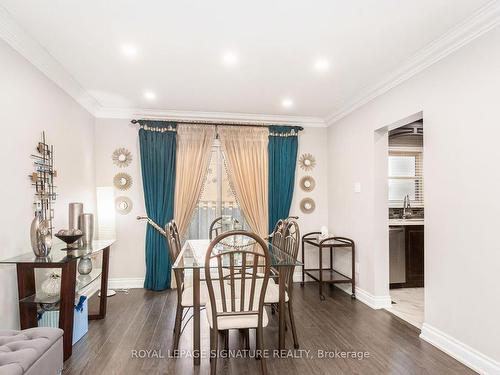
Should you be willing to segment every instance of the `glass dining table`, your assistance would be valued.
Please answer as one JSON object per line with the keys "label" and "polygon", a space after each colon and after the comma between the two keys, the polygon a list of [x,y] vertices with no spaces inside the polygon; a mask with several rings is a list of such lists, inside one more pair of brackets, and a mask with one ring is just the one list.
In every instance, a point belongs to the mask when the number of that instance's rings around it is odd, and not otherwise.
{"label": "glass dining table", "polygon": [[[193,302],[193,358],[195,366],[200,364],[200,344],[200,291],[201,279],[200,274],[204,273],[205,265],[205,256],[210,244],[210,240],[187,240],[182,248],[180,253],[172,267],[174,272],[192,273]],[[272,277],[279,286],[279,299],[278,306],[279,330],[278,349],[281,350],[285,348],[285,307],[286,291],[288,287],[290,293],[292,285],[287,285],[286,275],[290,275],[294,268],[303,264],[296,260],[291,256],[277,247],[270,244],[268,246],[272,269],[276,271]],[[210,268],[217,269],[217,264],[211,264]]]}

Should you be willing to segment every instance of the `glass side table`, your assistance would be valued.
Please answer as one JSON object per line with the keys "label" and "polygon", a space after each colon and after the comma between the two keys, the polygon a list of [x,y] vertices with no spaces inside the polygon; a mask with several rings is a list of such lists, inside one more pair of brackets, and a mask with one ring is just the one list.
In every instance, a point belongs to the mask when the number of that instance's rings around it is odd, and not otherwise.
{"label": "glass side table", "polygon": [[[64,250],[67,245],[61,242],[55,242],[48,257],[37,258],[32,251],[7,259],[0,260],[0,264],[16,265],[18,286],[20,322],[21,329],[37,327],[37,306],[45,304],[59,304],[59,326],[63,331],[64,361],[72,355],[72,348],[73,324],[75,294],[86,287],[101,276],[101,293],[98,312],[94,314],[89,314],[89,319],[103,319],[106,315],[108,274],[109,266],[109,250],[115,240],[95,240],[92,244],[69,251]],[[36,292],[35,273],[36,268],[61,268],[61,284],[59,296],[49,296]],[[77,263],[80,258],[93,256],[97,254],[102,255],[102,267],[93,270],[84,277],[77,275]]]}

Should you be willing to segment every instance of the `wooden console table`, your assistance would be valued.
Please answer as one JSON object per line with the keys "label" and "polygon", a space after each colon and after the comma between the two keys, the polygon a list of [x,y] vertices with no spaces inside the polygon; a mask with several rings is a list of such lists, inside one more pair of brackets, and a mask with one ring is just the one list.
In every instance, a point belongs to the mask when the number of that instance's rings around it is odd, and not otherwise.
{"label": "wooden console table", "polygon": [[[37,326],[37,308],[46,304],[59,304],[59,326],[64,332],[63,340],[64,354],[64,360],[68,359],[72,353],[73,322],[74,314],[75,294],[88,286],[94,281],[101,277],[99,309],[97,313],[89,314],[89,319],[103,319],[106,315],[108,273],[109,267],[109,250],[114,241],[106,240],[98,240],[87,246],[70,251],[65,251],[66,243],[55,243],[49,255],[43,258],[37,258],[32,251],[9,259],[0,260],[0,264],[15,264],[17,269],[20,321],[21,330]],[[55,297],[45,295],[41,293],[36,293],[35,274],[35,268],[61,268],[61,284],[60,295]],[[90,274],[83,277],[77,274],[77,262],[80,258],[93,256],[96,254],[102,254],[102,268],[93,269]]]}
{"label": "wooden console table", "polygon": [[[325,298],[323,294],[323,283],[333,284],[338,283],[350,283],[352,288],[351,298],[355,298],[355,245],[353,240],[343,237],[330,237],[323,239],[317,239],[321,232],[313,232],[305,234],[302,238],[302,262],[303,266],[302,271],[302,279],[301,286],[304,286],[305,275],[307,275],[319,283],[319,291],[320,299],[324,300]],[[352,276],[350,277],[334,269],[333,260],[333,252],[335,248],[350,248],[351,252],[352,272]],[[318,249],[319,264],[317,268],[306,268],[305,257],[306,247],[305,249],[305,244],[311,245]],[[323,268],[323,249],[328,248],[330,249],[330,268]]]}

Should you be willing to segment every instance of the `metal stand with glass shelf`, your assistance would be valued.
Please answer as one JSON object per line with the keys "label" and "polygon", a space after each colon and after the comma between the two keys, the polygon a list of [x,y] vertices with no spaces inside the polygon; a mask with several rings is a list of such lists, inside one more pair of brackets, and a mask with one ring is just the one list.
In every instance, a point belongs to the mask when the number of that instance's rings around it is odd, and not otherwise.
{"label": "metal stand with glass shelf", "polygon": [[[64,360],[68,359],[72,353],[72,343],[75,295],[87,289],[93,282],[97,282],[100,276],[100,287],[101,293],[99,303],[99,310],[95,313],[89,313],[89,320],[103,319],[106,315],[108,274],[109,264],[109,250],[114,241],[108,240],[98,240],[89,245],[66,252],[64,243],[55,243],[48,257],[38,258],[31,252],[8,259],[0,260],[0,264],[15,264],[17,269],[20,322],[21,330],[38,326],[37,311],[47,306],[59,305],[59,326],[64,332],[63,340]],[[56,296],[50,296],[36,291],[35,272],[36,268],[61,268],[61,281],[60,294]],[[95,255],[102,255],[101,267],[93,269],[88,275],[77,275],[77,262],[84,257],[90,257]]]}
{"label": "metal stand with glass shelf", "polygon": [[[315,281],[319,283],[319,294],[321,300],[325,300],[323,293],[323,283],[333,284],[344,283],[350,283],[352,289],[351,298],[355,299],[355,244],[353,240],[343,237],[330,237],[322,239],[319,238],[320,232],[313,232],[305,234],[302,238],[302,279],[301,286],[304,286],[305,278],[305,274]],[[350,277],[334,269],[334,248],[348,248],[351,250],[352,276]],[[306,268],[305,264],[305,253],[306,249],[305,244],[312,245],[318,249],[319,264],[318,268]],[[323,249],[329,248],[330,252],[330,264],[329,268],[323,268]]]}

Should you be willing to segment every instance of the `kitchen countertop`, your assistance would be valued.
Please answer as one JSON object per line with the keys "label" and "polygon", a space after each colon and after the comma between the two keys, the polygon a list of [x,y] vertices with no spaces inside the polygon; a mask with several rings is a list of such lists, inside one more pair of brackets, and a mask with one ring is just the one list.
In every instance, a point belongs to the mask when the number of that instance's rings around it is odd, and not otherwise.
{"label": "kitchen countertop", "polygon": [[420,225],[424,225],[424,220],[423,218],[421,219],[389,219],[389,226],[406,226],[413,225],[415,226]]}

